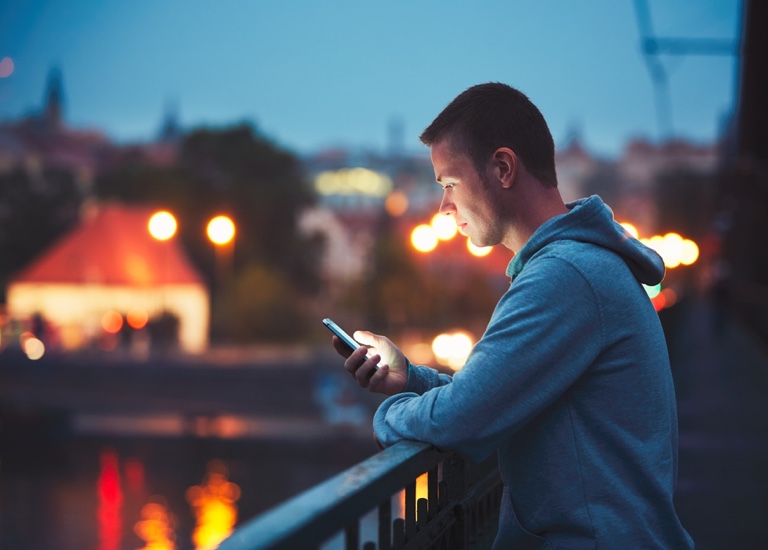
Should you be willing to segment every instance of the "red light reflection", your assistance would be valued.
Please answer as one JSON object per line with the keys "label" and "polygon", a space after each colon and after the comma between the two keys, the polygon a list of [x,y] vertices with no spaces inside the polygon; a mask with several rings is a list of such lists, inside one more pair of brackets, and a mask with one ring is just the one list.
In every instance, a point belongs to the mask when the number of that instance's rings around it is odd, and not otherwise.
{"label": "red light reflection", "polygon": [[130,493],[137,494],[143,494],[145,489],[145,474],[143,462],[135,458],[128,458],[125,462],[124,468],[127,487]]}
{"label": "red light reflection", "polygon": [[97,514],[99,526],[99,543],[98,550],[119,550],[122,535],[121,512],[123,500],[120,475],[118,466],[119,458],[114,449],[106,448],[100,452],[100,473],[97,483],[98,499],[98,507]]}

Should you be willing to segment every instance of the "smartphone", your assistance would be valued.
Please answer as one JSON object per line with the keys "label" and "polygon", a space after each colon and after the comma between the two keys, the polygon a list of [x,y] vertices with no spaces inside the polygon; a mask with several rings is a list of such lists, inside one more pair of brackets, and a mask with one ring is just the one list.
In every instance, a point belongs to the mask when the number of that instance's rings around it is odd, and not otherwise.
{"label": "smartphone", "polygon": [[[321,322],[330,330],[344,343],[352,350],[358,349],[361,345],[342,329],[332,320],[330,318],[326,318]],[[378,370],[378,366],[374,366],[374,370]],[[369,357],[368,355],[365,357]]]}

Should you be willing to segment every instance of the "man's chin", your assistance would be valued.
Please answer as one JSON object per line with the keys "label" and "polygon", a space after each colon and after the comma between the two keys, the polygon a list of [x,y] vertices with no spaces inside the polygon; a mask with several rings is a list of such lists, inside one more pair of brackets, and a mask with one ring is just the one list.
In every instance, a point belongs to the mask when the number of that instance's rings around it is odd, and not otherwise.
{"label": "man's chin", "polygon": [[487,248],[494,245],[491,245],[485,242],[478,242],[478,240],[469,235],[467,235],[468,239],[472,246],[473,246],[479,249]]}

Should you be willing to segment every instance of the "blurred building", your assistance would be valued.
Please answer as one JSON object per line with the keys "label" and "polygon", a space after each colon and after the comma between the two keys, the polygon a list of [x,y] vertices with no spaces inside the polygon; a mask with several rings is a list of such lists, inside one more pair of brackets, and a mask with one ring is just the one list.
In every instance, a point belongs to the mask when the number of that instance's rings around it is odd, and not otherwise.
{"label": "blurred building", "polygon": [[[184,352],[201,352],[208,346],[209,296],[202,279],[173,239],[157,241],[148,232],[148,223],[153,211],[143,207],[131,207],[115,204],[88,206],[80,225],[68,233],[11,280],[7,292],[7,308],[11,318],[22,320],[44,319],[45,332],[62,348],[67,350],[98,346],[113,350],[120,334],[128,334],[128,346],[143,352],[142,346],[177,344]],[[169,319],[175,319],[170,328],[174,333],[167,332]]]}
{"label": "blurred building", "polygon": [[316,205],[304,212],[298,222],[300,230],[306,234],[321,234],[325,243],[325,253],[321,268],[326,282],[331,287],[363,278],[370,263],[370,253],[382,228],[382,224],[393,223],[399,226],[415,225],[432,216],[440,199],[441,189],[435,182],[431,164],[427,156],[403,155],[396,150],[387,154],[371,153],[357,153],[336,148],[303,158],[304,170],[318,198]]}
{"label": "blurred building", "polygon": [[60,169],[76,174],[83,196],[88,195],[96,175],[111,166],[125,155],[140,153],[146,162],[157,165],[170,165],[175,162],[177,149],[181,134],[175,110],[170,108],[166,109],[156,140],[149,143],[123,146],[113,143],[109,137],[99,130],[74,128],[67,124],[65,115],[66,105],[62,72],[56,66],[50,70],[43,95],[42,108],[14,121],[0,123],[0,173],[22,168],[33,173],[39,172],[44,168]]}
{"label": "blurred building", "polygon": [[[439,207],[442,191],[436,182],[426,146],[420,153],[406,152],[402,146],[402,126],[395,122],[389,128],[391,145],[383,152],[335,149],[304,156],[302,160],[304,171],[317,196],[317,203],[296,220],[302,233],[323,237],[324,256],[320,267],[330,294],[346,285],[371,275],[371,253],[384,230],[400,235],[406,242],[415,226],[429,223]],[[91,182],[98,173],[133,155],[148,164],[170,166],[177,161],[178,148],[183,136],[174,107],[167,107],[157,138],[147,143],[118,146],[97,131],[72,129],[65,124],[62,74],[54,68],[49,75],[42,109],[16,122],[0,124],[0,172],[22,167],[33,172],[52,165],[78,174],[83,200],[90,195]],[[717,171],[720,152],[719,144],[693,144],[679,139],[659,144],[637,139],[630,141],[620,157],[613,159],[598,158],[585,147],[578,133],[571,133],[556,150],[556,165],[561,193],[567,202],[595,192],[594,182],[601,179],[606,199],[620,221],[628,221],[636,225],[642,235],[648,236],[657,230],[657,202],[653,185],[661,173],[683,170],[704,174]],[[440,243],[433,254],[414,253],[417,259],[435,270],[448,266],[458,281],[465,270],[484,270],[489,276],[504,277],[504,267],[511,257],[511,251],[496,246],[490,255],[479,258],[468,254],[464,239]]]}
{"label": "blurred building", "polygon": [[[412,229],[420,224],[428,223],[438,210],[442,195],[441,187],[436,183],[427,148],[422,155],[408,154],[394,148],[387,154],[353,152],[339,149],[321,152],[304,158],[305,170],[318,196],[318,204],[304,213],[298,224],[305,233],[321,233],[325,241],[325,258],[322,270],[329,285],[340,284],[365,276],[372,248],[383,225],[400,233],[407,240]],[[659,231],[654,184],[662,174],[679,171],[701,174],[714,174],[720,166],[720,144],[695,144],[680,139],[656,144],[642,139],[630,140],[619,158],[607,159],[590,154],[578,134],[571,134],[556,150],[556,165],[560,191],[566,203],[593,193],[595,179],[603,178],[603,186],[611,191],[603,197],[613,209],[618,221],[632,222],[646,238]],[[508,250],[495,250],[487,257],[479,259],[468,254],[465,245],[441,244],[428,261],[433,267],[451,263],[453,272],[461,271],[463,265],[486,270],[489,275],[503,275],[504,268],[512,255]]]}
{"label": "blurred building", "polygon": [[39,112],[34,112],[16,121],[0,124],[0,172],[6,172],[22,167],[32,173],[40,172],[43,167],[60,169],[74,173],[83,193],[87,193],[90,189],[95,175],[115,153],[116,148],[102,131],[70,128],[65,122],[64,114],[65,106],[62,74],[56,67],[50,71],[44,92],[43,105]]}

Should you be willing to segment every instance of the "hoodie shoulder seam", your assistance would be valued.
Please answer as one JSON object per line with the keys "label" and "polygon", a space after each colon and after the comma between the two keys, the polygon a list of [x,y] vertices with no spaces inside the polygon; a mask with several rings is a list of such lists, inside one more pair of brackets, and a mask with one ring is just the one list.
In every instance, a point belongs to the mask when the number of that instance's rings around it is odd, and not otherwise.
{"label": "hoodie shoulder seam", "polygon": [[[599,296],[589,278],[579,266],[569,258],[561,256],[556,250],[549,250],[545,252],[548,245],[539,250],[536,255],[544,252],[545,255],[537,259],[542,260],[556,260],[570,267],[584,282],[589,289],[593,299],[597,313],[600,330],[600,344],[602,349],[605,342],[604,328],[605,330],[604,314]],[[598,246],[593,244],[579,241],[573,241],[589,246],[589,245]],[[533,257],[528,261],[534,261]]]}

